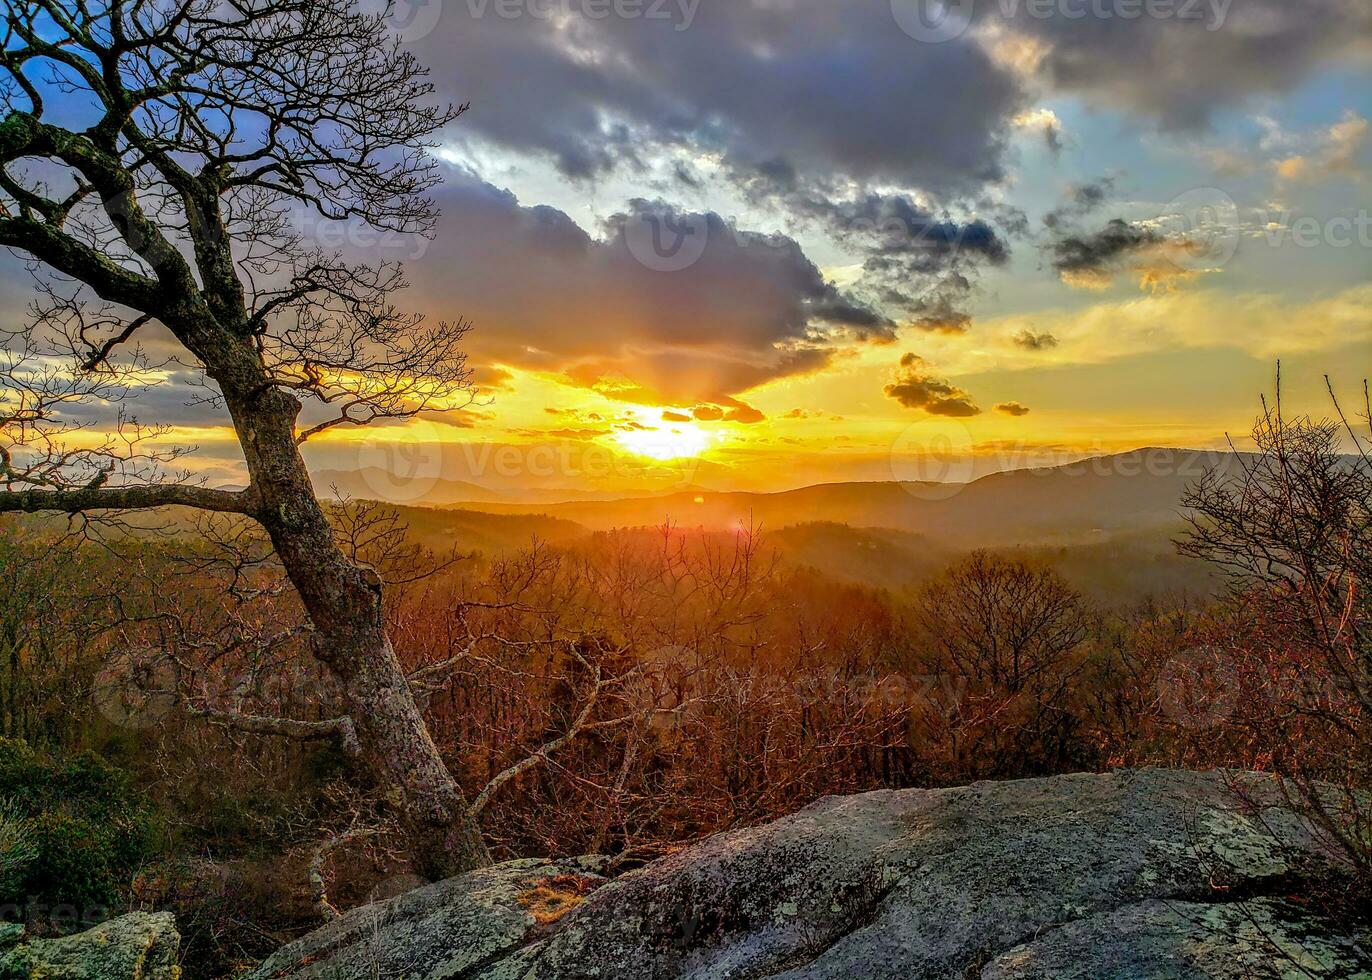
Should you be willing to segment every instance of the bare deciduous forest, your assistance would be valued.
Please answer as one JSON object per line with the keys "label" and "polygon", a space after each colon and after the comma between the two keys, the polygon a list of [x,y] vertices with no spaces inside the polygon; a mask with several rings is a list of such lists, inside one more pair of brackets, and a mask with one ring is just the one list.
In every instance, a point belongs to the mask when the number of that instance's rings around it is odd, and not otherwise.
{"label": "bare deciduous forest", "polygon": [[[895,577],[875,537],[841,563],[829,553],[862,530],[840,522],[709,531],[665,521],[508,548],[438,547],[389,504],[316,493],[300,447],[337,430],[458,412],[479,400],[466,355],[471,325],[407,313],[399,267],[351,263],[292,230],[295,210],[421,236],[434,230],[435,137],[467,108],[442,101],[425,70],[376,17],[343,0],[63,3],[39,0],[6,7],[0,142],[0,243],[22,257],[33,282],[28,321],[5,324],[0,363],[0,907],[41,934],[64,934],[131,908],[175,911],[187,976],[230,977],[321,923],[377,898],[509,858],[601,854],[630,870],[719,831],[762,824],[829,795],[1152,766],[1269,772],[1337,854],[1336,871],[1292,882],[1302,900],[1353,917],[1372,907],[1372,464],[1368,406],[1328,405],[1329,422],[1263,409],[1247,452],[1195,480],[1178,506],[1175,551],[1209,588],[1085,592],[1045,547],[928,548],[909,582]],[[138,411],[149,376],[190,371],[243,457],[242,486],[210,486]],[[920,375],[917,356],[885,393],[911,408],[950,398],[957,413],[979,412],[960,388]],[[1072,574],[1104,582],[1123,561],[1107,549]]]}
{"label": "bare deciduous forest", "polygon": [[[422,552],[383,506],[353,502],[328,507],[340,551],[387,581],[387,627],[443,761],[461,783],[494,857],[608,853],[629,868],[712,832],[774,819],[824,795],[1146,765],[1271,770],[1344,848],[1349,882],[1328,884],[1336,899],[1356,903],[1352,882],[1366,881],[1367,698],[1366,601],[1357,588],[1366,554],[1368,469],[1332,451],[1333,427],[1264,419],[1265,454],[1239,482],[1196,486],[1192,530],[1179,544],[1229,571],[1229,593],[1213,602],[1161,598],[1108,611],[1088,602],[1049,568],[983,551],[971,554],[907,595],[843,585],[778,561],[762,532],[721,540],[668,527],[598,535],[586,545],[462,559]],[[142,536],[94,547],[50,525],[11,522],[6,529],[3,693],[8,800],[32,781],[74,781],[84,795],[7,816],[39,830],[35,851],[16,862],[10,888],[81,909],[126,905],[177,908],[199,970],[229,972],[325,917],[415,880],[404,846],[403,801],[357,757],[355,735],[339,719],[336,686],[311,653],[301,606],[259,532],[236,520],[215,518],[171,541]],[[78,839],[91,860],[78,880],[67,879],[63,864]],[[24,829],[10,847],[23,850],[34,830]]]}

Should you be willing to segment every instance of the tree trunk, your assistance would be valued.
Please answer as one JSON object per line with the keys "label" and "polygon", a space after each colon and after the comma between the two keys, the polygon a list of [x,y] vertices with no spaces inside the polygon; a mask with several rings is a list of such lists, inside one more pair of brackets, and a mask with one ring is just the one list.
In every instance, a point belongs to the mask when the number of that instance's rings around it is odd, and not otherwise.
{"label": "tree trunk", "polygon": [[489,864],[489,855],[461,790],[437,751],[385,629],[380,581],[374,571],[355,565],[339,550],[295,442],[295,421],[301,405],[294,397],[273,387],[241,397],[225,394],[260,502],[258,515],[314,626],[314,654],[337,678],[364,754],[384,785],[398,788],[404,799],[412,859],[419,874],[433,880]]}

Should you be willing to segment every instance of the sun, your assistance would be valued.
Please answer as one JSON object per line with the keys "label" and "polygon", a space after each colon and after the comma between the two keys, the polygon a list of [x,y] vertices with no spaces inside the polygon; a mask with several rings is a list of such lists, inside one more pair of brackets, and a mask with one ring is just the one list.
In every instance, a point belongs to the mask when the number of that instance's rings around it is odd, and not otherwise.
{"label": "sun", "polygon": [[692,424],[669,424],[646,428],[620,431],[614,437],[615,441],[625,449],[634,454],[662,461],[699,456],[712,442],[712,435],[700,427]]}

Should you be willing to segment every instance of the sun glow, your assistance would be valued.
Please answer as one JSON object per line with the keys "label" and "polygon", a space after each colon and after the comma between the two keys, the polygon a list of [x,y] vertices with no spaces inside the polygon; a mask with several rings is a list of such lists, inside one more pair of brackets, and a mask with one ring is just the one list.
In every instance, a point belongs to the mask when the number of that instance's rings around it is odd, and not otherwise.
{"label": "sun glow", "polygon": [[646,428],[621,431],[614,436],[615,441],[626,450],[638,455],[661,461],[699,456],[712,442],[712,435],[700,427],[690,424],[671,424]]}

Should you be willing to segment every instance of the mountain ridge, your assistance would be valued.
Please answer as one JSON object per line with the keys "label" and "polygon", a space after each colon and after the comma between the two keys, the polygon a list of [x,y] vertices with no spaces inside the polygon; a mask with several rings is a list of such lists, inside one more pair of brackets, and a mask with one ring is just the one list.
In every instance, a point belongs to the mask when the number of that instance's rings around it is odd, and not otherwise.
{"label": "mountain ridge", "polygon": [[775,492],[686,490],[669,494],[541,503],[461,501],[447,507],[508,515],[539,515],[573,521],[595,531],[675,523],[688,528],[724,529],[759,525],[773,529],[820,521],[915,532],[964,544],[1057,539],[1104,531],[1176,525],[1183,517],[1182,496],[1209,469],[1223,470],[1241,457],[1229,452],[1147,447],[1125,453],[1089,457],[1059,465],[993,472],[966,483],[899,481],[859,481],[824,483]]}

